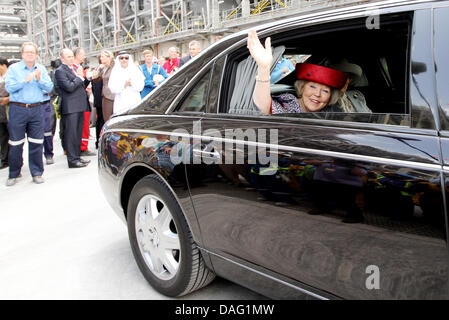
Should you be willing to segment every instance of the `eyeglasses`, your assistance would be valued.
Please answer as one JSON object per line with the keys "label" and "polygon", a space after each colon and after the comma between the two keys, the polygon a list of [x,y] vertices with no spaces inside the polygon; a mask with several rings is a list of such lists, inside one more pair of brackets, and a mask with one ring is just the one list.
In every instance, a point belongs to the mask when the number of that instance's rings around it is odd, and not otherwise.
{"label": "eyeglasses", "polygon": [[123,56],[118,59],[122,60],[129,60],[129,57],[127,56]]}

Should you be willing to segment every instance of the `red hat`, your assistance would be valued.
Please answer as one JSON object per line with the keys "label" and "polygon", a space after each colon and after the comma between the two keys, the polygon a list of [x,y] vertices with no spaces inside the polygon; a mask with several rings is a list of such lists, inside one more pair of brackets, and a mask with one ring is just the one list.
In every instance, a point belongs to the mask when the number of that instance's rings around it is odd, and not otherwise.
{"label": "red hat", "polygon": [[330,86],[339,89],[345,85],[348,75],[340,71],[333,69],[317,65],[306,63],[298,63],[295,70],[297,79],[306,80],[315,82]]}

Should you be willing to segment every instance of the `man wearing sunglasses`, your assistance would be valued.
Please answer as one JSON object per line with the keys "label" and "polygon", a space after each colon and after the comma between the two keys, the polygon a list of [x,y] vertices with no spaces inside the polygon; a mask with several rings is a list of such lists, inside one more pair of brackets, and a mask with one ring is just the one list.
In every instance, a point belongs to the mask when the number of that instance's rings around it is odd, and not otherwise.
{"label": "man wearing sunglasses", "polygon": [[117,57],[109,79],[108,86],[111,92],[115,94],[113,112],[115,114],[126,112],[132,107],[138,104],[141,100],[140,92],[143,90],[145,77],[139,67],[135,65],[132,57],[127,51],[120,51]]}

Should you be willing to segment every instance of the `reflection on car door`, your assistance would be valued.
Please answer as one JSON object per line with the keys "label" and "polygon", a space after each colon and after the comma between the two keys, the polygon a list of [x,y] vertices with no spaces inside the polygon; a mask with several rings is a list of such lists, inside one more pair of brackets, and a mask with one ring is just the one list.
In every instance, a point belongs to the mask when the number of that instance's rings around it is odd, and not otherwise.
{"label": "reflection on car door", "polygon": [[[276,275],[294,285],[305,285],[343,298],[372,299],[436,299],[448,297],[448,257],[445,213],[442,200],[440,147],[434,124],[425,129],[426,123],[413,118],[413,126],[428,130],[381,125],[346,124],[291,118],[237,116],[228,114],[216,115],[209,114],[201,120],[201,134],[203,138],[198,155],[205,155],[197,165],[186,165],[190,191],[202,234],[204,248],[212,253],[212,259],[235,260],[249,268]],[[412,52],[411,59],[428,65],[425,72],[412,70],[411,113],[431,114],[434,106],[422,104],[420,100],[433,101],[432,97],[424,99],[428,92],[422,91],[421,81],[433,76],[430,62]],[[232,133],[243,132],[257,137],[258,129],[276,133],[277,141],[268,140],[251,143],[246,136],[237,135],[238,144],[232,144]],[[270,153],[278,161],[265,164],[251,157],[253,150],[249,145]],[[425,24],[414,36],[426,33],[430,25],[429,12],[421,12],[415,16]],[[431,46],[416,44],[412,47],[417,51]],[[232,158],[245,160],[241,163],[226,161]],[[211,143],[211,132],[218,143]]]}
{"label": "reflection on car door", "polygon": [[[372,130],[354,130],[316,125],[296,125],[291,123],[271,124],[265,122],[207,118],[202,120],[202,130],[218,129],[225,137],[225,129],[255,129],[278,130],[278,163],[271,166],[250,163],[247,156],[244,164],[213,164],[209,161],[203,161],[203,175],[189,175],[192,196],[206,249],[228,258],[236,257],[319,289],[347,298],[434,298],[445,297],[447,293],[447,254],[441,196],[437,138],[407,134],[387,134]],[[235,158],[244,150],[236,144],[230,151]]]}

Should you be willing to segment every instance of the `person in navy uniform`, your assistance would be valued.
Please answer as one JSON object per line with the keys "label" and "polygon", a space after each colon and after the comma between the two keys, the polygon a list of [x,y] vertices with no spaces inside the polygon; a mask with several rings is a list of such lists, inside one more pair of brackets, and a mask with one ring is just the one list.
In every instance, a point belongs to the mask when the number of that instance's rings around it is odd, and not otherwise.
{"label": "person in navy uniform", "polygon": [[78,72],[73,68],[74,58],[72,50],[65,48],[60,50],[60,57],[62,64],[55,70],[55,77],[62,101],[61,106],[61,112],[64,129],[64,143],[67,153],[68,168],[81,168],[86,166],[91,161],[80,158],[81,148],[81,143],[84,120],[84,112],[89,110],[86,88],[88,81],[84,77],[82,68],[78,68]]}
{"label": "person in navy uniform", "polygon": [[37,62],[38,50],[37,46],[31,42],[25,42],[21,48],[22,60],[19,62],[10,66],[5,77],[5,88],[10,94],[10,103],[8,127],[9,135],[9,177],[6,184],[8,186],[13,186],[21,175],[21,168],[23,164],[23,146],[25,142],[25,134],[27,135],[29,146],[29,168],[34,182],[39,184],[44,182],[42,175],[44,170],[43,165],[44,119],[44,96],[43,92],[49,92],[53,89],[53,84],[45,67]]}

